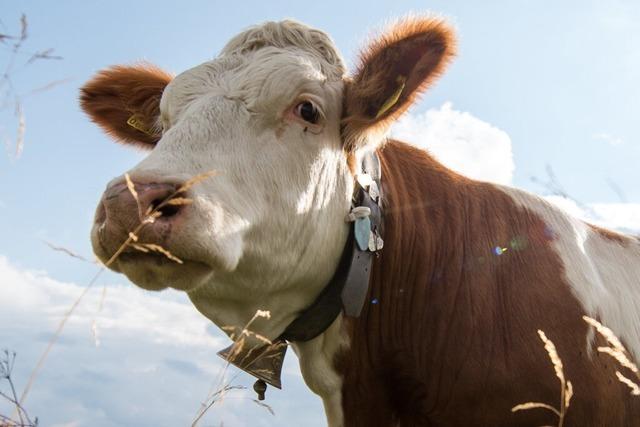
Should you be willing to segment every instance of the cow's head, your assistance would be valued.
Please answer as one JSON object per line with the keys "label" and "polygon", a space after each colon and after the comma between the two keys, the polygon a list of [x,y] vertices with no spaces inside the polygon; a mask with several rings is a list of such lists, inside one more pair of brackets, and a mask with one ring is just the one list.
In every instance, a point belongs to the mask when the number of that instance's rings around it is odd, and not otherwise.
{"label": "cow's head", "polygon": [[142,288],[156,290],[171,287],[187,291],[200,310],[219,324],[243,324],[257,308],[272,309],[274,329],[283,328],[298,311],[310,303],[332,276],[348,235],[347,215],[353,187],[354,160],[364,151],[379,146],[389,125],[439,76],[454,53],[453,32],[441,19],[413,18],[400,22],[364,50],[357,72],[350,77],[332,41],[324,33],[293,21],[271,22],[247,30],[231,40],[217,57],[174,77],[150,65],[116,66],[100,72],[82,88],[81,105],[93,120],[118,141],[147,148],[150,154],[128,173],[137,194],[137,201],[122,174],[109,184],[99,204],[91,236],[95,253],[105,263],[139,225],[142,217],[194,176],[213,171],[217,173],[178,195],[192,203],[160,207],[161,216],[138,231],[138,243],[157,244],[185,262],[180,264],[155,251],[145,253],[128,246],[109,267],[124,274]]}

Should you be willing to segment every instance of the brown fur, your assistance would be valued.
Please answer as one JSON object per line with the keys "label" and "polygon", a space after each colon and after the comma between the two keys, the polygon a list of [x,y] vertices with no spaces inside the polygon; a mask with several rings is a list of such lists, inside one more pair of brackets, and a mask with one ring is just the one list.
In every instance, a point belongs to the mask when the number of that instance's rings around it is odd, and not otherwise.
{"label": "brown fur", "polygon": [[[159,124],[159,102],[165,87],[172,79],[171,75],[150,64],[140,64],[133,66],[115,66],[99,72],[96,76],[81,88],[80,102],[83,110],[107,133],[124,143],[129,143],[151,149],[161,137],[161,128]],[[150,133],[146,133],[127,124],[128,119],[134,115]]]}
{"label": "brown fur", "polygon": [[[371,43],[361,55],[361,64],[352,80],[348,81],[345,90],[345,118],[343,122],[346,146],[349,150],[357,147],[361,134],[386,128],[404,112],[415,100],[417,96],[428,88],[444,71],[454,56],[456,49],[456,41],[454,31],[440,18],[408,18],[400,21],[393,26],[378,39]],[[382,106],[397,91],[399,76],[406,79],[405,86],[397,102],[380,117],[376,117]]]}
{"label": "brown fur", "polygon": [[[346,426],[470,426],[479,427],[557,425],[556,415],[540,409],[511,413],[512,406],[532,400],[558,406],[561,388],[536,330],[541,328],[555,344],[564,363],[566,376],[573,383],[575,392],[565,426],[638,426],[640,404],[616,378],[614,363],[597,352],[587,353],[587,327],[581,318],[583,310],[566,281],[561,260],[551,246],[553,237],[538,215],[516,206],[510,197],[491,184],[468,180],[443,167],[425,152],[398,142],[391,142],[379,151],[383,170],[385,246],[374,266],[368,298],[369,302],[361,316],[346,323],[352,346],[337,359],[337,367],[344,377],[343,402]],[[494,254],[495,246],[509,248],[501,255]]]}

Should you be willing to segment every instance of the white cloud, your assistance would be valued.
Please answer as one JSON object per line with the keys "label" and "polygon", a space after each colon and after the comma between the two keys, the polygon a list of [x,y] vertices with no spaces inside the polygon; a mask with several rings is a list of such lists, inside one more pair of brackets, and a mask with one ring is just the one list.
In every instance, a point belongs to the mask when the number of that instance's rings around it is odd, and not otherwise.
{"label": "white cloud", "polygon": [[606,133],[598,133],[593,135],[594,139],[603,141],[610,145],[614,147],[622,145],[624,142],[622,138]]}
{"label": "white cloud", "polygon": [[510,184],[514,168],[510,137],[507,133],[490,124],[479,119],[469,113],[454,110],[451,103],[447,102],[438,109],[431,109],[422,114],[407,114],[394,125],[391,133],[393,137],[428,150],[441,162],[452,169],[472,178],[504,184]]}
{"label": "white cloud", "polygon": [[[431,109],[422,114],[407,114],[394,126],[391,133],[393,137],[427,150],[446,166],[471,178],[504,184],[510,184],[515,166],[514,165],[510,138],[508,134],[492,125],[477,118],[470,113],[454,110],[450,102],[446,102],[438,109]],[[598,225],[626,232],[640,232],[640,204],[626,203],[598,203],[582,206],[572,200],[557,196],[550,196],[546,198],[572,215]],[[594,139],[603,140],[614,147],[625,142],[621,139],[605,132],[593,135]]]}
{"label": "white cloud", "polygon": [[558,196],[545,196],[547,200],[574,216],[594,224],[623,232],[632,233],[640,233],[640,203],[596,203],[584,205],[580,205],[573,200]]}
{"label": "white cloud", "polygon": [[616,229],[630,231],[636,233],[640,232],[640,203],[598,203],[590,205],[596,214],[594,220],[598,225],[607,226]]}
{"label": "white cloud", "polygon": [[[76,312],[69,320],[60,339],[51,352],[26,401],[26,407],[33,416],[38,416],[42,425],[83,427],[148,426],[190,425],[197,410],[225,365],[215,353],[229,344],[228,339],[194,309],[184,294],[147,292],[131,286],[108,286],[103,310],[97,314],[102,292],[99,287],[88,293]],[[0,255],[0,348],[7,348],[18,352],[13,378],[19,390],[24,386],[33,366],[46,346],[59,321],[84,287],[75,284],[56,281],[43,272],[22,271]],[[310,420],[309,426],[320,426],[325,423],[320,400],[311,393],[302,382],[295,355],[290,350],[283,372],[284,391],[267,390],[267,402],[276,412],[275,418],[247,398],[255,398],[251,389],[254,378],[240,373],[234,383],[246,386],[250,389],[234,392],[220,405],[216,404],[205,417],[201,425],[268,426],[298,425],[300,417]],[[95,348],[90,327],[96,315],[101,345]],[[10,413],[11,409],[0,398],[0,413]],[[234,368],[229,368],[229,376],[239,372]],[[6,384],[0,382],[0,389],[5,390]]]}
{"label": "white cloud", "polygon": [[[504,184],[510,184],[515,166],[512,153],[510,137],[507,133],[475,117],[471,113],[454,110],[451,103],[447,102],[438,109],[431,109],[422,114],[407,114],[394,126],[391,133],[393,137],[427,150],[446,166],[471,178]],[[604,203],[581,206],[572,200],[556,196],[551,196],[546,198],[571,214],[595,224],[625,232],[640,232],[640,204],[622,203]],[[606,133],[594,134],[594,139],[602,140],[613,146],[622,144],[623,140]]]}

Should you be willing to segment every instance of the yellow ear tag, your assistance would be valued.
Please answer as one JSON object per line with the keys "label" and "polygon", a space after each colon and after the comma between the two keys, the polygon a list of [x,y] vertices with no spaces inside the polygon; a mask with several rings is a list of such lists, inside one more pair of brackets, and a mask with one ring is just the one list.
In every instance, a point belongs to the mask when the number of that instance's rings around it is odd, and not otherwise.
{"label": "yellow ear tag", "polygon": [[376,113],[375,119],[379,118],[395,105],[399,99],[405,87],[406,77],[402,76],[398,76],[396,80],[398,87],[394,92],[384,103],[381,107],[377,114]]}
{"label": "yellow ear tag", "polygon": [[148,135],[150,136],[154,135],[152,133],[136,115],[135,114],[131,116],[130,116],[128,120],[127,119],[127,124],[135,129]]}

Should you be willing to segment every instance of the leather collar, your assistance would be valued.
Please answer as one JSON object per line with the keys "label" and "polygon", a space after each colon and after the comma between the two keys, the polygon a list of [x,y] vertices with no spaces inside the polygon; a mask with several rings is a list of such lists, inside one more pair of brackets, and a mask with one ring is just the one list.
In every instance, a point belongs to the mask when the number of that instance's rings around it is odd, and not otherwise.
{"label": "leather collar", "polygon": [[313,303],[298,316],[272,344],[243,352],[231,346],[218,353],[223,359],[259,379],[254,386],[260,400],[264,399],[264,393],[267,383],[277,388],[281,388],[280,374],[288,342],[305,342],[317,337],[329,327],[341,312],[350,317],[358,317],[364,305],[368,290],[373,258],[383,247],[382,234],[383,230],[381,182],[381,169],[379,159],[374,151],[363,156],[355,181],[350,213],[346,221],[353,222],[347,241],[337,268],[332,278]]}
{"label": "leather collar", "polygon": [[[374,253],[381,249],[382,219],[380,189],[380,169],[378,157],[374,152],[363,158],[360,172],[356,178],[351,211],[358,207],[368,207],[370,212],[368,216],[349,218],[353,223],[338,266],[331,280],[312,304],[299,315],[285,330],[279,338],[287,341],[302,342],[315,338],[327,329],[343,309],[346,316],[359,317],[366,298]],[[366,241],[362,246],[357,242]],[[358,178],[365,175],[370,178]]]}

